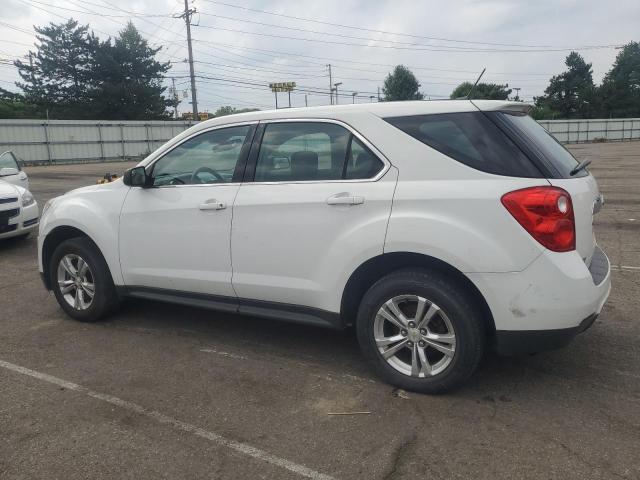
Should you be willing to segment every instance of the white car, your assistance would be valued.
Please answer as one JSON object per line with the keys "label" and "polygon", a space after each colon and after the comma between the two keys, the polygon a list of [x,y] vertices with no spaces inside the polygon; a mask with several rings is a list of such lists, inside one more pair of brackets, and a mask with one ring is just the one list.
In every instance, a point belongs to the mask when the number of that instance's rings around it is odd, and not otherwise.
{"label": "white car", "polygon": [[29,182],[27,174],[23,170],[13,152],[9,151],[0,154],[0,180],[22,187],[29,191]]}
{"label": "white car", "polygon": [[33,195],[25,188],[0,180],[0,239],[12,237],[26,237],[34,230],[38,228],[38,218],[39,212],[37,203]]}
{"label": "white car", "polygon": [[610,262],[594,240],[592,218],[603,202],[594,177],[525,112],[529,107],[522,103],[459,100],[455,101],[401,102],[261,111],[203,121],[169,141],[114,183],[78,189],[47,203],[43,210],[38,239],[40,273],[64,310],[79,321],[94,321],[113,311],[122,297],[137,297],[333,328],[355,327],[364,354],[384,380],[403,388],[425,392],[442,392],[461,384],[474,372],[486,348],[505,354],[534,352],[562,346],[593,324],[610,292]]}

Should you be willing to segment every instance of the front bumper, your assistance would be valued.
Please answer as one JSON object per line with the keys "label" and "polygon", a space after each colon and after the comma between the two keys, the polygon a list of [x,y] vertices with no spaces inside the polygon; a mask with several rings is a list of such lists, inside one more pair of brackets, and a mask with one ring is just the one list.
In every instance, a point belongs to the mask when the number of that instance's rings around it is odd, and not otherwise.
{"label": "front bumper", "polygon": [[17,203],[14,205],[8,204],[3,206],[11,209],[18,210],[18,214],[8,219],[8,222],[0,224],[0,239],[3,239],[27,234],[35,230],[37,230],[39,222],[39,211],[37,203],[35,203],[26,207],[22,207]]}
{"label": "front bumper", "polygon": [[601,249],[596,246],[591,263],[587,266],[577,252],[559,253],[546,251],[527,268],[521,272],[468,275],[484,296],[493,315],[496,329],[496,351],[506,354],[529,353],[562,347],[578,334],[591,326],[600,312],[610,292],[611,285],[609,260]]}

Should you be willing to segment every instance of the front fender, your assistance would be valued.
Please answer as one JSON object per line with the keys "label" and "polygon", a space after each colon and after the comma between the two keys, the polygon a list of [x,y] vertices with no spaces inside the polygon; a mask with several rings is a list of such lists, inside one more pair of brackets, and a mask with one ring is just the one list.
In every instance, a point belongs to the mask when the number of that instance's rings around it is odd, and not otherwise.
{"label": "front fender", "polygon": [[54,200],[40,221],[39,233],[38,252],[40,268],[43,272],[42,257],[42,250],[46,237],[58,227],[73,227],[85,233],[99,248],[109,267],[115,284],[120,285],[124,284],[119,261],[119,254],[118,235],[120,211],[129,188],[120,182],[115,182],[107,184],[83,188],[69,193]]}

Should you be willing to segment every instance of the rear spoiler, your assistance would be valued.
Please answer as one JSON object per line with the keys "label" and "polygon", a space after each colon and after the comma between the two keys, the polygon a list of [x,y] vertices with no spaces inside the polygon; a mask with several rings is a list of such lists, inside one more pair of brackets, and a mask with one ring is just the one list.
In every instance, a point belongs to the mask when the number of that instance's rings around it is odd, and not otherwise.
{"label": "rear spoiler", "polygon": [[528,114],[534,106],[532,103],[518,102],[503,101],[489,100],[471,100],[472,104],[481,111],[508,111]]}

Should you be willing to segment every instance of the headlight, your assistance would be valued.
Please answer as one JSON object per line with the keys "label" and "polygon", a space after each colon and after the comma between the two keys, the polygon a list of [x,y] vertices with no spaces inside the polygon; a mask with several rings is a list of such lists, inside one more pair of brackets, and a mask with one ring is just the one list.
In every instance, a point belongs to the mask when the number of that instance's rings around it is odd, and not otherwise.
{"label": "headlight", "polygon": [[22,203],[23,207],[26,207],[34,204],[36,200],[35,199],[33,195],[27,190],[26,189],[22,196]]}

